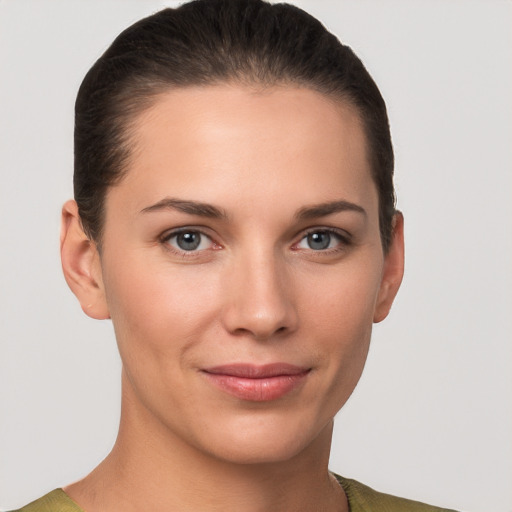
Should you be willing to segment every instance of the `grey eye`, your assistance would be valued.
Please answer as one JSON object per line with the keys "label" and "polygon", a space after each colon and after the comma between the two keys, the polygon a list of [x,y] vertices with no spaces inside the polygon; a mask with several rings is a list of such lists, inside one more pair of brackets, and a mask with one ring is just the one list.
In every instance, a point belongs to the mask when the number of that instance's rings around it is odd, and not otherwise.
{"label": "grey eye", "polygon": [[329,248],[331,244],[331,233],[324,231],[319,231],[317,232],[309,233],[306,238],[308,247],[314,250],[324,250]]}
{"label": "grey eye", "polygon": [[180,249],[188,251],[197,249],[199,247],[201,240],[201,236],[199,233],[191,232],[187,232],[181,233],[176,237],[176,242]]}
{"label": "grey eye", "polygon": [[172,246],[182,251],[188,252],[206,249],[212,245],[210,238],[198,231],[194,231],[183,231],[173,235],[168,238],[168,243]]}
{"label": "grey eye", "polygon": [[316,230],[311,230],[309,233],[305,234],[295,247],[297,249],[315,251],[317,252],[340,248],[350,245],[350,240],[341,234],[338,233],[332,229],[320,229]]}

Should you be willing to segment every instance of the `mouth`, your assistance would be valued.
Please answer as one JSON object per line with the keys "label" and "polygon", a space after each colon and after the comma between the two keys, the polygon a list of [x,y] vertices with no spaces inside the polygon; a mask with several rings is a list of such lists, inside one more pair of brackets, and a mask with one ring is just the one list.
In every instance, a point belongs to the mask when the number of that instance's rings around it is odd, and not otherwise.
{"label": "mouth", "polygon": [[276,363],[264,365],[238,363],[227,365],[217,366],[200,370],[209,382],[221,390],[241,400],[256,402],[262,402],[276,400],[288,394],[303,384],[312,368],[301,367],[285,363]]}

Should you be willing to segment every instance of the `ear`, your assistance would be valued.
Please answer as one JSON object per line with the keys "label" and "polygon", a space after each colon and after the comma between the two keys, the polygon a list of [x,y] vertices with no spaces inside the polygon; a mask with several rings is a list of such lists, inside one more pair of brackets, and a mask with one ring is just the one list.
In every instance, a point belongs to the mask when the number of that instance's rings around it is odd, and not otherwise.
{"label": "ear", "polygon": [[100,256],[95,242],[89,239],[83,230],[78,211],[76,201],[70,200],[65,203],[62,209],[60,246],[62,267],[67,284],[78,299],[84,312],[93,319],[105,319],[110,318],[102,277]]}
{"label": "ear", "polygon": [[393,229],[392,238],[388,252],[385,255],[383,271],[380,288],[377,299],[373,321],[376,323],[380,322],[386,318],[402,281],[404,269],[404,220],[401,211],[394,214],[393,223]]}

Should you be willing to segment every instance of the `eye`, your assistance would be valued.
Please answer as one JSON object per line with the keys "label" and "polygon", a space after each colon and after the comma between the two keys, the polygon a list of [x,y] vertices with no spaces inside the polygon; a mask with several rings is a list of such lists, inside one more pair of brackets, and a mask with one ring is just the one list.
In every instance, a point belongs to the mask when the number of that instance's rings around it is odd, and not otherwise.
{"label": "eye", "polygon": [[335,249],[341,246],[349,244],[348,236],[344,236],[332,230],[319,230],[311,231],[298,242],[295,247],[298,249],[307,249],[315,251],[325,251],[331,249]]}
{"label": "eye", "polygon": [[178,232],[173,232],[169,234],[164,238],[163,242],[168,244],[173,248],[181,252],[188,252],[199,251],[211,248],[214,244],[212,240],[206,235],[196,230],[183,230]]}

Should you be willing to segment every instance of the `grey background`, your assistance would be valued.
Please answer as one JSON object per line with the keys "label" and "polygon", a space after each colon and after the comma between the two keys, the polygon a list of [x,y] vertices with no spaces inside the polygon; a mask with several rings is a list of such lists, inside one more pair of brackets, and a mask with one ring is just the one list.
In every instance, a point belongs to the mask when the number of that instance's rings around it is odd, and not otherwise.
{"label": "grey background", "polygon": [[[382,490],[468,511],[512,512],[512,94],[512,2],[504,0],[301,1],[294,2],[318,17],[358,53],[378,83],[388,104],[397,158],[397,190],[406,221],[407,253],[406,279],[389,319],[376,327],[369,360],[359,387],[337,419],[331,469]],[[83,75],[118,32],[135,20],[173,2],[142,0],[0,0],[0,508],[13,508],[86,474],[107,454],[115,438],[119,412],[120,366],[110,323],[90,320],[83,314],[61,276],[58,247],[60,205],[71,196],[73,101]]]}

